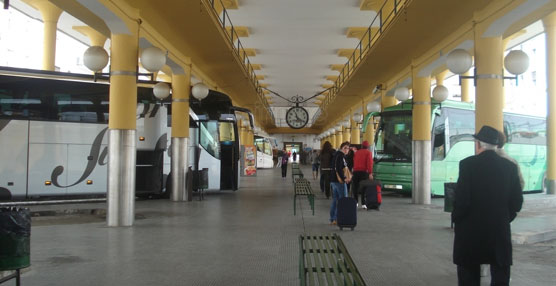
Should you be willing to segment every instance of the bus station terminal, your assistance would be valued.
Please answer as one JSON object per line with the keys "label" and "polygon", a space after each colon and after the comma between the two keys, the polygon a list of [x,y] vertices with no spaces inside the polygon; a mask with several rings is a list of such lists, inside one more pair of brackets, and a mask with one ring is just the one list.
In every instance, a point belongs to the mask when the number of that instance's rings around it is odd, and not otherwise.
{"label": "bus station terminal", "polygon": [[0,15],[0,285],[547,285],[556,286],[556,0],[279,0],[4,0]]}

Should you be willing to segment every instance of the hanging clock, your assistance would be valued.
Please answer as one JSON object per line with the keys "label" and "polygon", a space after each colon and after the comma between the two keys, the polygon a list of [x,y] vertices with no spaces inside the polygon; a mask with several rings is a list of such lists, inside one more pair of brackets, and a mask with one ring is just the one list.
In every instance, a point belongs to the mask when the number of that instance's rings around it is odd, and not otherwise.
{"label": "hanging clock", "polygon": [[290,127],[294,129],[298,129],[302,128],[306,126],[309,120],[309,115],[306,109],[296,104],[296,106],[289,109],[286,113],[286,122]]}

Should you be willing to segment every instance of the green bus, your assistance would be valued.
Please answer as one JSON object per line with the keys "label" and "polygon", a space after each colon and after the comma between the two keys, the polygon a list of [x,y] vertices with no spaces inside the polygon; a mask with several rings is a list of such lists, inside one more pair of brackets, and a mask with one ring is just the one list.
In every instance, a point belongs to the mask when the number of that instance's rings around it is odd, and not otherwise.
{"label": "green bus", "polygon": [[[459,172],[459,161],[474,154],[475,115],[474,104],[448,100],[441,103],[433,101],[431,107],[431,194],[440,196],[444,195],[444,182],[457,182]],[[385,190],[391,190],[401,193],[410,194],[412,189],[412,103],[410,99],[395,106],[385,108],[382,113],[368,113],[363,124],[364,131],[368,124],[373,124],[372,118],[380,116],[380,120],[375,132],[374,159],[375,163],[373,170],[375,178],[381,181]],[[546,118],[508,113],[504,113],[504,132],[507,138],[507,143],[504,147],[506,153],[518,162],[525,182],[524,191],[545,191],[546,155]]]}

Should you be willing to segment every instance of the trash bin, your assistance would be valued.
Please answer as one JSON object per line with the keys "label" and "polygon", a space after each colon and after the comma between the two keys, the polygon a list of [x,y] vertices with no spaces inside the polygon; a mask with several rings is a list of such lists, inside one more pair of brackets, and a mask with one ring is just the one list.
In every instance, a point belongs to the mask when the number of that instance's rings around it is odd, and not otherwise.
{"label": "trash bin", "polygon": [[201,201],[204,197],[204,190],[208,189],[208,168],[204,168],[201,170],[196,170],[192,172],[194,172],[193,179],[193,189],[197,191],[199,194],[199,198]]}
{"label": "trash bin", "polygon": [[31,218],[29,209],[21,208],[0,208],[0,271],[13,270],[24,268],[30,266],[30,236]]}
{"label": "trash bin", "polygon": [[447,212],[452,212],[453,210],[453,206],[455,198],[455,192],[457,185],[457,183],[450,182],[444,184],[444,211]]}

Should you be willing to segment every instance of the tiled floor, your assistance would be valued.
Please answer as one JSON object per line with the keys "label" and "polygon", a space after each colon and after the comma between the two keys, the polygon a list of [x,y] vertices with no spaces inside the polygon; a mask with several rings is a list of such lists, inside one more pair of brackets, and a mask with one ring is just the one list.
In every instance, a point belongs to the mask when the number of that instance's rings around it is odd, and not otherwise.
{"label": "tiled floor", "polygon": [[[330,200],[325,199],[319,191],[317,182],[310,178],[310,170],[304,166],[303,171],[313,184],[313,189],[318,193],[313,217],[306,199],[299,200],[297,216],[293,215],[292,177],[282,180],[279,169],[259,171],[257,177],[242,178],[241,191],[212,193],[202,201],[175,203],[165,200],[137,201],[136,208],[138,219],[133,227],[109,228],[101,218],[85,215],[65,217],[41,218],[33,221],[32,234],[32,267],[23,274],[23,285],[298,285],[299,246],[297,237],[302,233],[339,233],[368,285],[456,285],[456,269],[452,262],[453,232],[450,228],[449,215],[442,210],[442,199],[434,199],[433,204],[428,206],[410,204],[410,198],[386,195],[380,211],[358,211],[358,225],[354,231],[342,231],[328,224]],[[556,241],[514,246],[514,265],[512,269],[512,285],[556,285]],[[73,206],[104,209],[105,204]]]}

